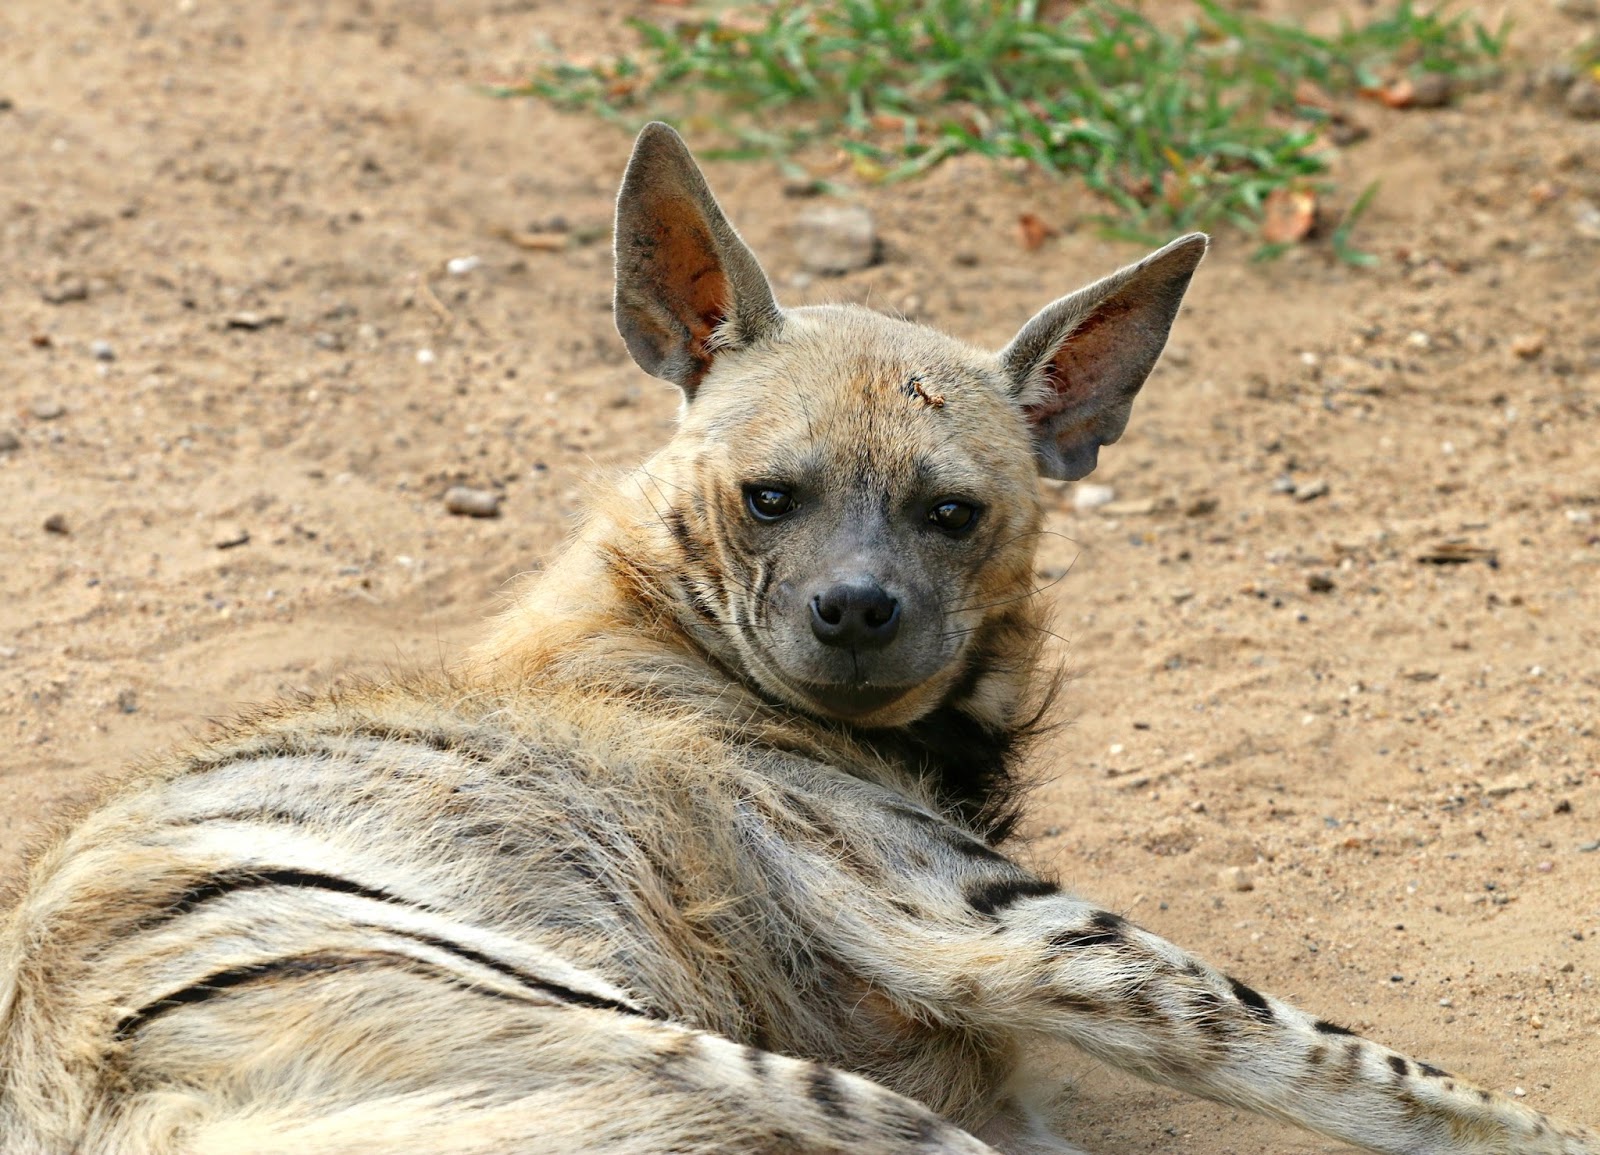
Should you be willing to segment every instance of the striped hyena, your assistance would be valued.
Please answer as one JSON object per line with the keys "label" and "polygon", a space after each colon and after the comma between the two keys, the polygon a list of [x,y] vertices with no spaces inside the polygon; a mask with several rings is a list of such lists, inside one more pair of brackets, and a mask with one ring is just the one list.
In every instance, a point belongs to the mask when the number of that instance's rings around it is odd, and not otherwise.
{"label": "striped hyena", "polygon": [[1041,519],[1035,474],[1075,479],[1119,436],[1207,243],[1191,235],[1043,310],[997,355],[856,306],[780,309],[756,260],[724,218],[679,138],[659,124],[640,135],[618,202],[616,321],[637,363],[680,387],[686,401],[677,435],[594,509],[576,541],[448,676],[398,680],[267,708],[119,783],[39,856],[0,939],[0,1149],[7,1155],[191,1153],[765,1153],[1066,1152],[1030,1104],[1052,1038],[1145,1077],[1388,1153],[1600,1155],[1596,1133],[1556,1121],[1277,1000],[1015,864],[997,848],[1015,817],[1010,771],[1049,697],[1031,563]]}

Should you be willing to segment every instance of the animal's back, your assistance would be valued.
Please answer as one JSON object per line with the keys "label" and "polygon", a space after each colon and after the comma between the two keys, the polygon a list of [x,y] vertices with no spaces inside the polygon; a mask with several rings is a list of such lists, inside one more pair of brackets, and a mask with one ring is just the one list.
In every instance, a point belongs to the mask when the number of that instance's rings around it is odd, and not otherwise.
{"label": "animal's back", "polygon": [[[399,1094],[489,1092],[507,1078],[495,1036],[521,1026],[541,1036],[518,1079],[570,1083],[573,1055],[564,1043],[574,1007],[682,1024],[778,1051],[899,1067],[912,1034],[937,1053],[937,1033],[875,1014],[807,928],[787,919],[786,889],[827,885],[825,831],[816,878],[796,878],[795,840],[817,838],[827,810],[871,806],[889,791],[805,755],[738,738],[675,703],[622,701],[598,691],[469,686],[442,678],[363,688],[270,710],[120,783],[38,861],[5,937],[15,948],[0,984],[0,1130],[10,1151],[121,1150],[125,1119],[189,1134],[207,1118],[305,1114],[307,1097],[341,1111]],[[979,1087],[913,1087],[959,1113]]]}

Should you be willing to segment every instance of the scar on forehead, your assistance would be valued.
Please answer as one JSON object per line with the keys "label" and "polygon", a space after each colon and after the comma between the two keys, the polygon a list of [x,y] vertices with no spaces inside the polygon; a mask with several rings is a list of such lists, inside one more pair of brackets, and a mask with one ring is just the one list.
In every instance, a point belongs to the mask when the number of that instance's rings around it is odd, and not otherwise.
{"label": "scar on forehead", "polygon": [[907,382],[905,387],[908,396],[918,398],[927,407],[938,409],[945,406],[946,400],[943,394],[930,391],[925,385],[920,375],[913,375]]}

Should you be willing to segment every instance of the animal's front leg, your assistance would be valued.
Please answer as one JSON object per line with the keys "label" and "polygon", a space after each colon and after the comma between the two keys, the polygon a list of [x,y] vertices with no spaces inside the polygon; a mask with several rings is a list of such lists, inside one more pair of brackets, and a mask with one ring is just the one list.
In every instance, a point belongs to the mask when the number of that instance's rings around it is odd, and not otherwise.
{"label": "animal's front leg", "polygon": [[1406,1155],[1600,1155],[1600,1135],[1551,1119],[1427,1063],[1419,1062],[1262,993],[1114,914],[1072,898],[941,819],[900,799],[885,799],[874,811],[877,820],[844,861],[790,841],[784,845],[785,880],[833,954],[916,1017],[1009,1036],[1046,1035],[1070,1042],[1116,1067],[1197,1095],[1274,1116],[1375,1151]]}
{"label": "animal's front leg", "polygon": [[1586,1129],[1560,1123],[1428,1064],[1416,1061],[1255,990],[1120,917],[1057,893],[1049,884],[1016,875],[969,885],[965,899],[989,933],[949,956],[950,966],[968,977],[972,999],[1016,1031],[1040,1031],[1063,1038],[1113,1065],[1192,1093],[1282,1118],[1373,1150],[1421,1155],[1600,1155],[1600,1137]]}

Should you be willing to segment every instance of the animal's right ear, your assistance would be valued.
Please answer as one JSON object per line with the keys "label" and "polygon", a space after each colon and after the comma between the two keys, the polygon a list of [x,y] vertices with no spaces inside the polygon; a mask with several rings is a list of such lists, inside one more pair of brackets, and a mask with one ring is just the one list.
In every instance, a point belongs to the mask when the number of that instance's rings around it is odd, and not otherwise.
{"label": "animal's right ear", "polygon": [[646,125],[638,136],[618,197],[615,230],[616,285],[614,305],[615,323],[633,358],[646,372],[677,384],[691,400],[718,351],[746,346],[776,331],[783,319],[762,268],[721,211],[684,142],[670,126],[659,122]]}

